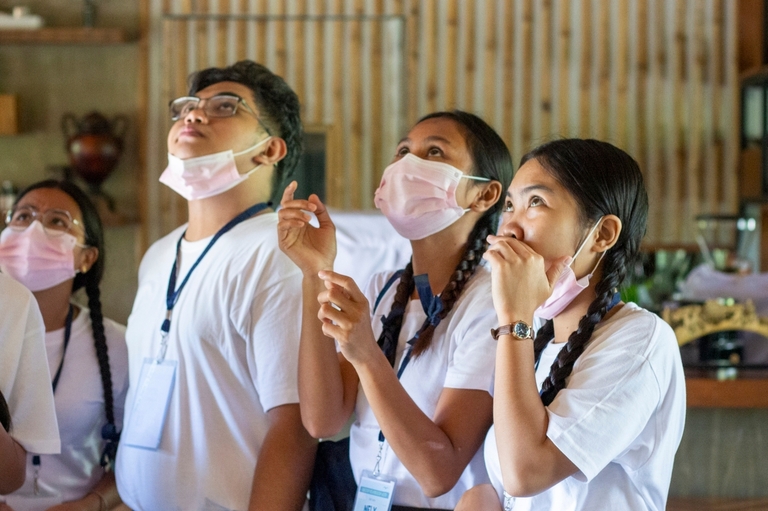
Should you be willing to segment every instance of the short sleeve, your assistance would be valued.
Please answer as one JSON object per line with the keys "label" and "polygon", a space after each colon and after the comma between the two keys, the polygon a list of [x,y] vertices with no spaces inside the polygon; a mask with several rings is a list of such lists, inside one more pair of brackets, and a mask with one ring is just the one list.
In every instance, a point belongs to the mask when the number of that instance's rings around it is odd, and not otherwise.
{"label": "short sleeve", "polygon": [[[3,392],[8,404],[13,424],[10,435],[29,452],[39,454],[58,454],[61,449],[50,377],[44,341],[44,326],[42,317],[33,296],[25,288],[17,292],[5,294],[3,301],[14,300],[16,306],[3,304],[4,311],[0,316],[0,374],[0,388]],[[1,284],[4,292],[6,286]]]}
{"label": "short sleeve", "polygon": [[451,322],[448,333],[455,347],[450,360],[443,387],[451,388],[481,390],[492,393],[496,351],[496,344],[489,331],[496,326],[497,319],[490,292],[490,274],[482,265],[477,271],[475,280],[462,298]]}
{"label": "short sleeve", "polygon": [[265,411],[284,404],[298,403],[298,356],[302,311],[302,303],[301,274],[296,273],[273,284],[256,295],[251,306],[250,337],[251,341],[250,352],[253,381],[258,393],[262,407]]}
{"label": "short sleeve", "polygon": [[602,469],[628,449],[645,428],[659,404],[661,392],[659,382],[646,352],[632,349],[632,345],[652,345],[659,334],[660,320],[652,320],[642,324],[636,324],[617,332],[594,348],[590,346],[578,360],[565,388],[559,392],[554,400],[548,407],[549,425],[547,435],[563,454],[580,469],[581,474],[576,474],[577,479],[588,481],[595,477]]}

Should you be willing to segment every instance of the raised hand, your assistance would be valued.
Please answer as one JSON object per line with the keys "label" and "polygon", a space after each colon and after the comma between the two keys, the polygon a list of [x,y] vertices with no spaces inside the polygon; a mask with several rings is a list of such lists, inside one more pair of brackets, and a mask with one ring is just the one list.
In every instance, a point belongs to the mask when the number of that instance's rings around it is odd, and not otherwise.
{"label": "raised hand", "polygon": [[507,324],[520,320],[531,322],[535,311],[551,294],[559,276],[570,261],[570,256],[557,259],[547,270],[544,258],[523,242],[512,237],[492,236],[487,237],[490,246],[483,256],[491,264],[492,280],[492,292],[494,304],[500,324]]}
{"label": "raised hand", "polygon": [[370,308],[368,300],[360,290],[352,278],[330,271],[320,271],[319,276],[324,282],[326,290],[318,295],[320,306],[318,317],[322,322],[322,330],[325,335],[337,340],[344,356],[353,365],[369,356],[380,354],[380,350],[374,338],[370,320]]}
{"label": "raised hand", "polygon": [[[317,195],[313,194],[306,200],[294,199],[294,194],[297,187],[297,182],[293,181],[286,187],[281,200],[281,208],[278,212],[278,239],[280,248],[302,271],[306,275],[315,276],[320,270],[332,270],[336,254],[336,244],[335,227],[329,216],[326,208]],[[313,212],[318,219],[319,227],[315,227],[309,224],[311,217],[305,211]]]}

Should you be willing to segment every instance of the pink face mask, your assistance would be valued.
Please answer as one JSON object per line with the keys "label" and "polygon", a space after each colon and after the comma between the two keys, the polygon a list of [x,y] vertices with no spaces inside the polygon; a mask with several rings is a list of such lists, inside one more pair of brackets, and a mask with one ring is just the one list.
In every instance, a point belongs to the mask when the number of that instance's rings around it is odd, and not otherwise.
{"label": "pink face mask", "polygon": [[268,137],[246,150],[235,153],[230,150],[193,158],[181,159],[168,152],[168,166],[159,178],[160,182],[167,185],[177,193],[187,200],[197,200],[215,196],[231,189],[243,182],[262,165],[258,165],[244,174],[239,174],[234,157],[250,152],[269,141],[272,137]]}
{"label": "pink face mask", "polygon": [[487,178],[466,175],[460,170],[446,163],[421,159],[412,154],[408,154],[386,168],[379,186],[375,193],[374,202],[399,234],[410,240],[423,239],[448,227],[461,217],[466,211],[456,203],[456,190],[461,179],[471,179],[481,181],[491,181]]}
{"label": "pink face mask", "polygon": [[76,273],[74,266],[74,248],[78,245],[76,237],[66,233],[52,237],[47,235],[41,223],[36,220],[22,232],[9,228],[4,229],[0,235],[0,271],[12,277],[33,292],[48,289],[75,277]]}
{"label": "pink face mask", "polygon": [[573,262],[580,252],[599,224],[599,220],[584,240],[572,258],[567,267],[563,270],[555,284],[553,291],[549,298],[534,311],[534,316],[546,320],[550,320],[562,312],[582,291],[588,287],[590,280],[606,252],[601,253],[599,260],[591,272],[580,279],[576,279],[572,266]]}

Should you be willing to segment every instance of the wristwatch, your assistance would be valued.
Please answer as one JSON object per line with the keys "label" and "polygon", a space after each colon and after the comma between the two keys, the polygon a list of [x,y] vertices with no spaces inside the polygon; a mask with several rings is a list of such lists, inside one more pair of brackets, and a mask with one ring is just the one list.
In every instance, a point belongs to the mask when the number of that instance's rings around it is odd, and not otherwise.
{"label": "wristwatch", "polygon": [[499,336],[504,335],[512,335],[517,340],[533,339],[533,329],[524,321],[519,320],[514,323],[501,326],[496,329],[491,329],[491,334],[494,340],[498,340]]}

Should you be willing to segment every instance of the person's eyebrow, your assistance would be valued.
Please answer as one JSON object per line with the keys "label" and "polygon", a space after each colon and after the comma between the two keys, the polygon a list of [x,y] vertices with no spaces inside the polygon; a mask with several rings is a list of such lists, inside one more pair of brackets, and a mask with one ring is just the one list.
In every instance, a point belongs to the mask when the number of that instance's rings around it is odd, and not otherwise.
{"label": "person's eyebrow", "polygon": [[441,142],[447,145],[452,145],[450,140],[441,136],[434,135],[436,136],[430,136],[425,139],[426,140],[424,141]]}
{"label": "person's eyebrow", "polygon": [[[447,145],[452,145],[451,141],[444,137],[435,135],[424,138],[424,142],[441,142]],[[398,144],[399,145],[405,142],[409,143],[412,141],[406,136],[399,141]]]}
{"label": "person's eyebrow", "polygon": [[[518,193],[519,196],[527,195],[529,193],[535,191],[543,191],[549,193],[554,193],[554,190],[547,186],[543,184],[535,184],[522,188]],[[512,194],[508,189],[505,196],[512,199]]]}

